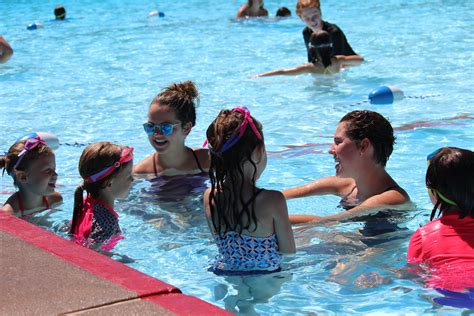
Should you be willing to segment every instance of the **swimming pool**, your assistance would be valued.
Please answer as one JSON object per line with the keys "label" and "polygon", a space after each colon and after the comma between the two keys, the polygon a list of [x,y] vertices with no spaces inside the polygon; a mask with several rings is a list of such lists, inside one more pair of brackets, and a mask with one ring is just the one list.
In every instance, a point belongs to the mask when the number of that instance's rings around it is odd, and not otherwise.
{"label": "swimming pool", "polygon": [[[84,143],[106,140],[133,146],[138,160],[152,152],[142,128],[149,102],[157,92],[172,82],[190,79],[196,82],[201,93],[197,124],[186,142],[196,147],[202,144],[206,127],[222,107],[245,104],[263,124],[269,158],[268,166],[259,183],[266,188],[283,189],[334,173],[333,159],[327,152],[337,122],[346,112],[362,107],[383,113],[396,128],[397,143],[387,169],[418,205],[405,224],[410,232],[427,221],[431,206],[423,184],[427,154],[444,145],[474,149],[474,98],[471,91],[474,82],[473,55],[473,3],[452,1],[372,1],[355,5],[350,1],[322,2],[324,19],[341,26],[355,51],[364,56],[367,62],[332,78],[288,77],[250,78],[256,73],[306,62],[301,33],[302,23],[295,17],[280,21],[235,21],[233,17],[240,4],[236,1],[163,1],[157,6],[145,1],[92,1],[64,1],[70,20],[63,23],[51,21],[55,1],[1,1],[0,32],[16,51],[10,62],[0,65],[0,120],[3,131],[0,148],[4,152],[21,134],[32,131],[46,131],[56,133],[63,144]],[[279,275],[241,279],[218,277],[206,270],[217,251],[203,217],[199,192],[170,200],[150,192],[150,181],[137,181],[128,199],[117,205],[126,239],[114,250],[131,258],[130,266],[179,287],[184,292],[231,310],[237,305],[242,313],[338,313],[460,313],[456,309],[434,306],[430,299],[438,295],[432,290],[424,289],[419,282],[398,277],[398,269],[404,267],[408,236],[404,230],[398,234],[404,239],[385,243],[369,254],[353,235],[360,223],[345,224],[335,228],[297,229],[295,233],[300,252],[286,261],[286,270]],[[83,147],[63,145],[56,152],[60,189],[66,201],[59,211],[42,220],[44,225],[62,236],[61,227],[71,217],[73,191],[79,182],[77,163]],[[426,99],[406,99],[387,106],[365,105],[351,106],[381,84],[393,84],[411,96],[439,95]],[[289,201],[289,213],[331,214],[336,212],[337,197],[319,197]],[[1,177],[1,202],[14,190],[8,176]],[[294,13],[293,2],[266,1],[266,6],[272,15],[280,5],[287,5]],[[36,20],[43,21],[44,29],[27,32],[26,25]],[[376,271],[386,284],[364,289],[374,277]],[[147,18],[148,12],[155,9],[165,11],[166,18]],[[337,261],[352,267],[332,276]],[[423,127],[412,129],[407,125],[419,121],[429,122]],[[467,113],[465,118],[446,120]]]}

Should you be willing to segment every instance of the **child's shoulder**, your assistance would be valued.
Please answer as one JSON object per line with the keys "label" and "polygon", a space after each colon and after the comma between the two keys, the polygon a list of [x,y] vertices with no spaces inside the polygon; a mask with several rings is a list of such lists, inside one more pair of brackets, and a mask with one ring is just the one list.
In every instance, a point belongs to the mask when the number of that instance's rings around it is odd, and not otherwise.
{"label": "child's shoulder", "polygon": [[58,192],[54,192],[54,194],[50,196],[47,197],[49,205],[52,207],[58,206],[59,205],[63,203],[63,200],[62,195]]}
{"label": "child's shoulder", "polygon": [[285,207],[286,209],[286,200],[282,192],[281,191],[273,190],[261,189],[263,190],[259,193],[260,197],[259,202],[263,204],[262,206],[266,208],[272,208],[272,209]]}

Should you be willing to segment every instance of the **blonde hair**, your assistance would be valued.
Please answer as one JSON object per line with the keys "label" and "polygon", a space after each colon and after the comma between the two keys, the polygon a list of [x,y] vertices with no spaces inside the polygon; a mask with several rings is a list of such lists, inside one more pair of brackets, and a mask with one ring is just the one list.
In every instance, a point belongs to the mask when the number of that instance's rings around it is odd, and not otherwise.
{"label": "blonde hair", "polygon": [[304,9],[311,8],[316,8],[320,9],[320,1],[318,0],[298,0],[297,2],[296,9],[296,13],[300,18],[302,13],[302,12]]}

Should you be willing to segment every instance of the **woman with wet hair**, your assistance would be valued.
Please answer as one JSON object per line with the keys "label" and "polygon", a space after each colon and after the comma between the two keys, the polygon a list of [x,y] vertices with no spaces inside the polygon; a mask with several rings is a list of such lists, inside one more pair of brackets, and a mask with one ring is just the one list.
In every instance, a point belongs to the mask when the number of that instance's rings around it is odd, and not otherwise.
{"label": "woman with wet hair", "polygon": [[305,185],[285,190],[283,193],[287,199],[326,194],[333,194],[341,197],[340,205],[346,211],[330,216],[298,215],[289,216],[293,223],[343,221],[377,213],[381,209],[393,209],[402,206],[410,200],[408,195],[385,170],[386,164],[392,152],[395,140],[392,127],[388,120],[376,112],[364,110],[348,112],[340,121],[335,132],[333,144],[328,152],[333,155],[336,165],[336,175],[319,179]]}

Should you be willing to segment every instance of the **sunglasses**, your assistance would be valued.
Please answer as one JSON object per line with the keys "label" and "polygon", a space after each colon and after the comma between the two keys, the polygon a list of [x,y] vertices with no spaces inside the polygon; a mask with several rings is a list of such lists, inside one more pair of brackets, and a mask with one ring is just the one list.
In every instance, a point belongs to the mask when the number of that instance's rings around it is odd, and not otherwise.
{"label": "sunglasses", "polygon": [[170,135],[173,133],[175,125],[176,126],[180,124],[178,123],[174,123],[176,124],[170,123],[165,123],[157,124],[148,122],[143,124],[144,131],[145,131],[148,136],[150,136],[156,133],[158,133],[164,135]]}

